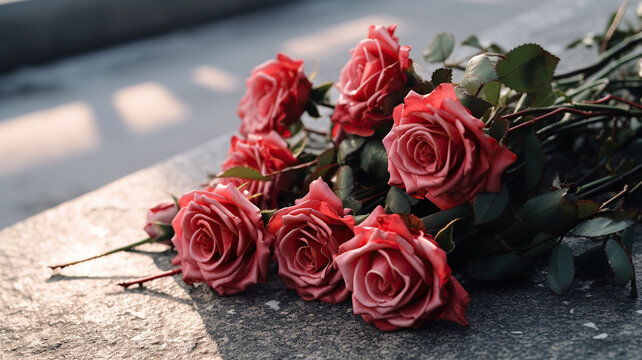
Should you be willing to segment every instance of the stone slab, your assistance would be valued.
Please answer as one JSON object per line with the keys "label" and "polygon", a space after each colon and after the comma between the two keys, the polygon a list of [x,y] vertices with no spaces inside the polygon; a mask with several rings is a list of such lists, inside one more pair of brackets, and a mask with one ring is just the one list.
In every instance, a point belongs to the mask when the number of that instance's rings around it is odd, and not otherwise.
{"label": "stone slab", "polygon": [[[159,280],[143,288],[123,290],[115,285],[120,280],[169,270],[174,253],[159,244],[143,246],[136,251],[119,254],[52,273],[45,265],[94,254],[143,237],[142,224],[146,209],[171,193],[180,194],[198,185],[208,173],[217,171],[227,150],[229,135],[224,135],[191,151],[123,178],[107,186],[0,231],[0,358],[31,359],[135,358],[139,359],[296,358],[414,358],[459,359],[473,358],[546,359],[642,359],[642,301],[629,299],[626,291],[603,281],[577,280],[569,294],[561,298],[548,291],[541,270],[526,282],[498,287],[490,287],[463,280],[463,284],[472,296],[468,316],[471,326],[467,329],[445,323],[432,323],[418,331],[405,330],[393,333],[382,333],[351,313],[350,302],[334,305],[303,301],[292,291],[286,290],[273,269],[267,283],[253,287],[242,295],[222,298],[205,286],[189,287],[182,283],[179,276]],[[542,29],[552,24],[538,19],[542,24],[530,29],[532,42],[551,43],[554,36]],[[547,16],[557,22],[588,21],[585,13],[578,11],[561,17]],[[641,245],[634,246],[636,268],[642,269]],[[575,1],[583,9],[591,2]],[[604,339],[593,337],[607,333]]]}

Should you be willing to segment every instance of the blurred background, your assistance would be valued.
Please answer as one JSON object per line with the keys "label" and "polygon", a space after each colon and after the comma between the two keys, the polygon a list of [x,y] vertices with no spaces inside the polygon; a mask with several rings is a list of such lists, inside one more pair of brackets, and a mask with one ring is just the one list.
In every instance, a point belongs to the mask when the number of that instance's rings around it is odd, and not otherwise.
{"label": "blurred background", "polygon": [[[431,70],[421,59],[421,54],[435,32],[441,30],[453,32],[459,42],[472,34],[479,34],[481,40],[492,40],[508,48],[518,43],[532,41],[533,29],[547,22],[560,28],[557,39],[537,39],[554,45],[547,49],[559,55],[565,45],[590,30],[600,31],[604,25],[591,22],[565,23],[569,16],[579,17],[578,11],[602,12],[605,24],[607,14],[617,9],[620,1],[582,0],[416,0],[402,1],[358,0],[240,0],[230,1],[208,0],[0,0],[0,228],[98,187],[125,175],[237,129],[239,122],[236,113],[237,104],[244,91],[244,81],[254,66],[282,52],[304,59],[308,75],[318,66],[316,84],[336,80],[355,43],[366,36],[369,24],[399,24],[397,32],[401,43],[413,46],[411,54],[425,75]],[[535,8],[543,8],[550,17],[530,16]]]}

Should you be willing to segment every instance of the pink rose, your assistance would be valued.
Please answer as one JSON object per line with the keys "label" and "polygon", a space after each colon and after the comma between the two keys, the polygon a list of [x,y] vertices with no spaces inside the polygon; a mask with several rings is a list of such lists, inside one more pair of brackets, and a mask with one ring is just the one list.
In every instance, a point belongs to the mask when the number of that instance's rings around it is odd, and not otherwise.
{"label": "pink rose", "polygon": [[331,303],[343,302],[349,295],[341,275],[333,261],[333,255],[338,253],[339,246],[354,236],[354,219],[347,214],[351,211],[343,208],[341,201],[321,178],[310,183],[309,191],[304,197],[295,201],[295,205],[276,211],[268,225],[268,231],[275,235],[274,255],[279,267],[279,274],[288,288],[295,289],[304,300],[319,300]]}
{"label": "pink rose", "polygon": [[265,133],[274,130],[286,137],[291,136],[288,127],[297,121],[305,110],[312,85],[303,72],[303,61],[293,59],[283,54],[278,54],[277,59],[268,61],[254,68],[250,76],[246,81],[247,91],[239,103],[238,114],[242,121],[239,133],[246,135],[253,133]]}
{"label": "pink rose", "polygon": [[354,314],[361,314],[366,323],[372,323],[382,331],[391,331],[409,327],[418,328],[429,319],[443,319],[464,325],[468,325],[465,315],[469,300],[468,294],[452,275],[446,259],[446,253],[437,245],[429,234],[411,232],[398,214],[386,215],[379,205],[363,223],[354,229],[357,236],[340,246],[340,254],[334,258],[344,278],[346,286],[353,294],[352,298]]}
{"label": "pink rose", "polygon": [[361,41],[351,52],[351,58],[341,71],[340,79],[336,86],[340,92],[332,119],[335,125],[340,125],[348,133],[363,136],[372,135],[379,124],[391,118],[390,114],[384,113],[382,107],[384,98],[391,93],[403,89],[406,82],[406,71],[413,62],[409,58],[410,46],[399,46],[398,38],[393,36],[397,25],[393,25],[387,28],[380,26],[373,26],[369,28],[368,38]]}
{"label": "pink rose", "polygon": [[148,210],[146,218],[146,225],[144,226],[144,230],[150,238],[155,239],[165,234],[164,230],[158,226],[161,225],[171,226],[172,221],[178,212],[178,209],[174,203],[163,202],[157,205],[149,210]]}
{"label": "pink rose", "polygon": [[184,282],[188,284],[203,282],[223,296],[240,293],[251,285],[265,281],[267,277],[270,252],[268,245],[271,241],[271,235],[265,231],[260,210],[245,197],[235,186],[231,185],[217,185],[212,192],[192,191],[182,196],[179,203],[181,209],[172,222],[175,233],[172,241],[178,253],[173,262],[174,266],[180,264]]}
{"label": "pink rose", "polygon": [[[287,167],[297,164],[297,160],[290,151],[287,143],[274,131],[265,134],[249,134],[246,139],[233,136],[231,140],[231,145],[227,157],[222,166],[223,171],[236,167],[248,167],[258,170],[265,176],[280,171]],[[239,186],[248,183],[243,189],[251,195],[262,194],[251,201],[262,207],[276,207],[277,196],[283,179],[282,175],[275,175],[273,180],[268,181],[250,180],[238,178],[222,178],[217,181],[222,184],[232,184]]]}
{"label": "pink rose", "polygon": [[419,199],[425,197],[444,210],[473,200],[476,194],[482,192],[500,192],[502,174],[507,167],[515,161],[516,155],[483,132],[484,123],[473,116],[458,100],[452,84],[444,83],[439,86],[431,93],[423,96],[411,91],[402,104],[396,107],[393,112],[394,124],[391,130],[383,140],[388,156],[389,184],[405,189],[408,194]]}

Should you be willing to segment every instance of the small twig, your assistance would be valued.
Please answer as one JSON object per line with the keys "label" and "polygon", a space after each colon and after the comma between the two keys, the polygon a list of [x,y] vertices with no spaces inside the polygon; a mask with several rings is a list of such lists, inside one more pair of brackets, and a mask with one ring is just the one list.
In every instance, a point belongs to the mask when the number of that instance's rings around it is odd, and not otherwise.
{"label": "small twig", "polygon": [[328,108],[335,109],[335,106],[331,104],[320,102],[315,102],[316,105],[322,106]]}
{"label": "small twig", "polygon": [[515,131],[523,127],[529,126],[543,119],[550,117],[559,113],[571,113],[582,116],[586,117],[590,117],[604,115],[608,113],[604,111],[585,111],[572,108],[564,107],[560,107],[550,112],[517,125],[508,129],[507,132],[508,133]]}
{"label": "small twig", "polygon": [[[642,169],[642,164],[637,166],[622,174],[618,175],[613,174],[606,178],[606,182],[592,189],[585,191],[587,192],[579,195],[585,198],[590,196],[601,191],[610,187],[618,183],[627,177],[637,172]],[[601,179],[589,184],[579,187],[577,193],[580,193],[584,190],[581,188],[591,188],[593,184],[603,182],[604,179]]]}
{"label": "small twig", "polygon": [[620,97],[609,94],[599,99],[591,101],[583,101],[583,103],[590,104],[599,104],[607,102],[611,100],[615,100],[629,105],[636,108],[641,109],[642,109],[642,105],[640,104],[635,103]]}
{"label": "small twig", "polygon": [[628,193],[629,189],[629,185],[625,184],[622,190],[614,196],[608,200],[603,203],[599,208],[599,210],[603,210],[607,208],[612,204],[617,201]]}
{"label": "small twig", "polygon": [[152,243],[165,238],[166,237],[160,237],[156,238],[147,238],[137,242],[124,246],[93,256],[79,260],[57,265],[48,266],[51,270],[57,269],[61,269],[73,265],[85,262],[102,257],[112,254],[117,252],[130,250],[137,246],[148,243]]}
{"label": "small twig", "polygon": [[165,277],[174,276],[172,275],[178,274],[182,272],[182,270],[180,267],[163,273],[148,277],[138,279],[131,281],[118,283],[118,285],[127,288],[133,285],[137,284],[141,287],[143,283],[157,279]]}
{"label": "small twig", "polygon": [[626,9],[628,6],[628,1],[625,1],[618,9],[611,24],[608,29],[603,39],[601,44],[600,53],[604,53],[606,50],[609,42],[615,33],[621,21]]}

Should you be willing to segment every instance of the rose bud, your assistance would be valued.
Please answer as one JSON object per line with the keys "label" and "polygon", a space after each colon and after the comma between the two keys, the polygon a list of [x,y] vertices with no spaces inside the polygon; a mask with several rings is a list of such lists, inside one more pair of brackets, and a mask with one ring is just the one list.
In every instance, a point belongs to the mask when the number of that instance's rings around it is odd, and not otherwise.
{"label": "rose bud", "polygon": [[265,231],[260,210],[253,204],[232,184],[224,185],[218,184],[212,192],[200,191],[193,191],[183,195],[179,201],[180,210],[172,223],[175,233],[172,241],[178,253],[173,260],[174,265],[180,264],[184,282],[188,284],[202,282],[211,287],[221,295],[230,295],[240,293],[252,285],[266,280],[267,276],[270,250],[268,245],[271,241],[271,235]]}
{"label": "rose bud", "polygon": [[383,208],[378,206],[361,225],[355,227],[355,237],[340,246],[340,254],[335,257],[335,261],[343,275],[346,287],[353,292],[352,299],[354,314],[361,314],[363,319],[384,331],[391,331],[409,327],[418,328],[429,319],[440,319],[468,325],[465,315],[469,300],[468,294],[453,276],[446,260],[446,253],[436,244],[431,235],[409,230],[398,214],[385,215]]}
{"label": "rose bud", "polygon": [[383,140],[388,156],[389,184],[405,189],[408,194],[419,199],[425,197],[443,210],[448,209],[472,200],[479,192],[500,192],[501,178],[505,169],[516,160],[516,155],[504,146],[500,146],[496,140],[483,132],[484,123],[471,115],[469,111],[458,100],[452,84],[445,83],[440,85],[431,93],[423,96],[411,91],[406,97],[403,104],[396,107],[393,112],[394,124],[391,130]]}
{"label": "rose bud", "polygon": [[324,302],[337,303],[344,301],[349,295],[341,275],[333,261],[333,255],[337,254],[340,245],[353,237],[354,218],[347,214],[351,211],[344,208],[341,201],[320,177],[310,184],[309,191],[304,197],[295,201],[295,205],[276,211],[268,225],[268,231],[275,235],[274,246],[274,256],[278,264],[279,274],[287,288],[294,289],[304,300],[320,300]]}
{"label": "rose bud", "polygon": [[[291,152],[286,142],[275,132],[264,134],[249,134],[245,140],[234,135],[231,140],[231,145],[227,157],[222,166],[223,171],[236,167],[246,167],[256,169],[264,175],[272,174],[291,166],[298,162]],[[283,181],[281,174],[276,174],[271,181],[251,180],[239,178],[221,178],[216,180],[221,184],[233,184],[237,187],[247,183],[242,189],[251,195],[262,194],[252,198],[252,202],[264,208],[275,208],[278,194]]]}
{"label": "rose bud", "polygon": [[[413,62],[409,58],[410,46],[399,46],[398,38],[393,35],[397,25],[392,25],[387,28],[380,26],[370,26],[368,34],[368,38],[360,41],[356,47],[351,50],[351,58],[341,71],[339,82],[335,85],[339,91],[339,97],[331,120],[336,124],[341,126],[347,133],[363,136],[368,136],[373,134],[375,130],[381,123],[391,119],[391,115],[383,113],[382,108],[383,102],[388,94],[404,89],[407,78],[405,72]],[[335,125],[335,131],[339,131],[339,127]]]}
{"label": "rose bud", "polygon": [[243,120],[239,132],[244,135],[253,133],[266,133],[273,130],[285,137],[290,137],[288,127],[297,121],[305,110],[312,85],[303,72],[303,61],[293,59],[283,54],[278,54],[276,60],[270,60],[254,68],[250,76],[246,81],[247,91],[239,103],[238,116]]}
{"label": "rose bud", "polygon": [[174,234],[172,229],[172,234],[168,234],[167,231],[171,229],[171,225],[172,221],[178,212],[178,209],[175,203],[163,202],[148,210],[146,218],[146,224],[144,227],[144,231],[148,234],[150,238],[154,239],[164,235],[168,235],[170,236]]}

